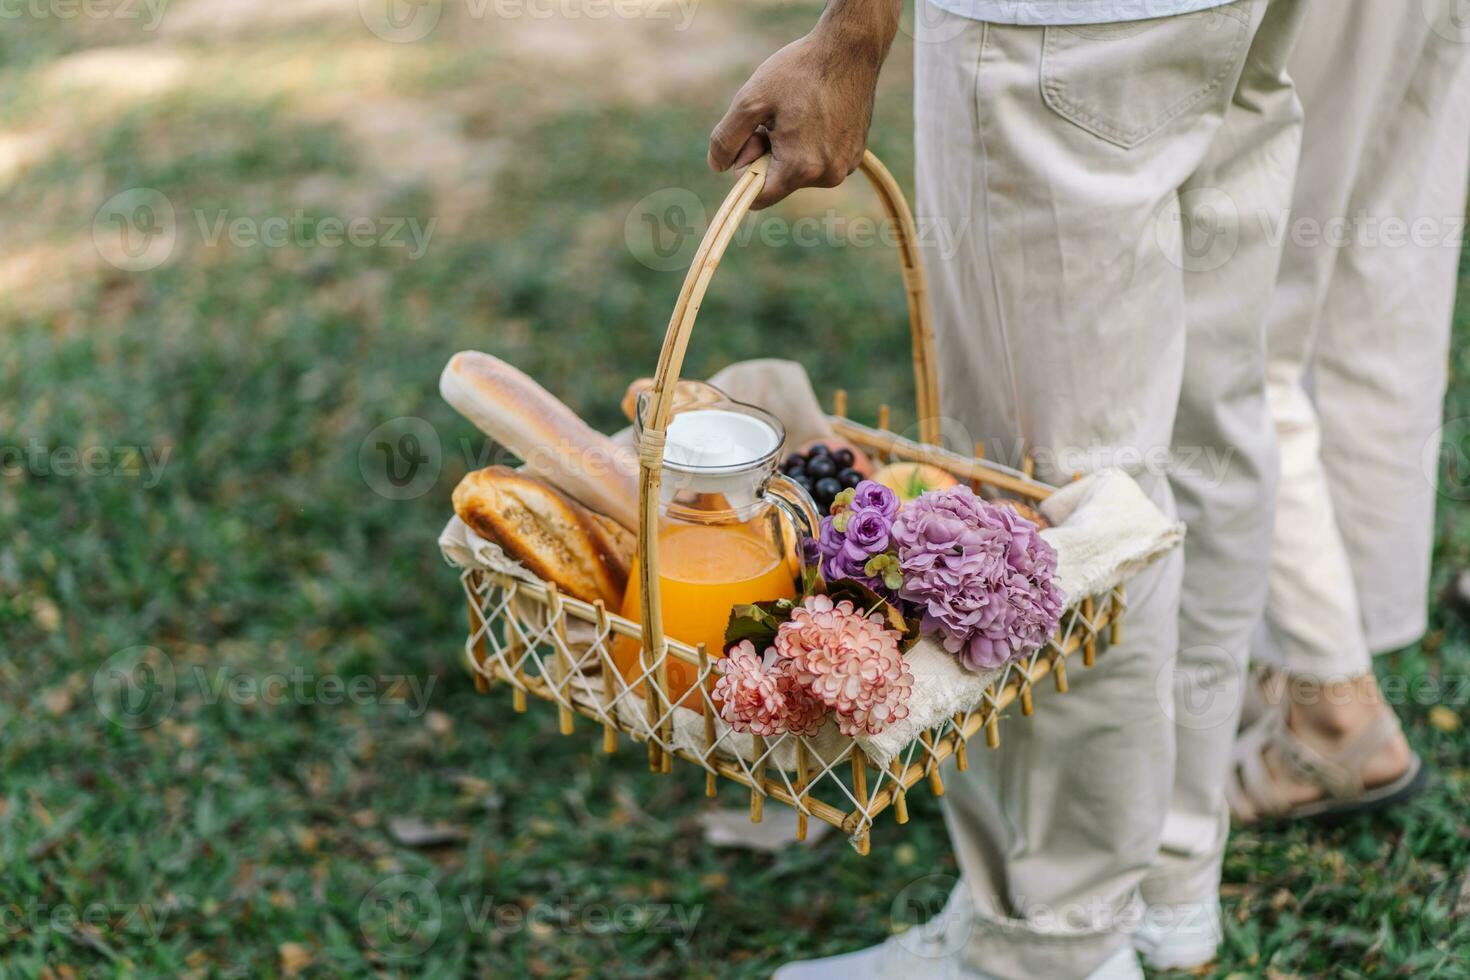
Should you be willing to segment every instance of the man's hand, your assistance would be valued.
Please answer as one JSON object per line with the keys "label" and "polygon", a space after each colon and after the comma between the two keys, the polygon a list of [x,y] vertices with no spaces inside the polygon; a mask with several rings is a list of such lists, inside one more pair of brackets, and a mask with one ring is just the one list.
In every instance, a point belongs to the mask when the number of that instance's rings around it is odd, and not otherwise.
{"label": "man's hand", "polygon": [[832,0],[813,32],[781,49],[764,62],[737,93],[729,110],[710,136],[708,160],[716,172],[747,165],[769,150],[772,156],[764,187],[752,206],[758,210],[778,202],[799,188],[811,186],[834,187],[860,165],[866,145],[878,74],[897,27],[901,0]]}

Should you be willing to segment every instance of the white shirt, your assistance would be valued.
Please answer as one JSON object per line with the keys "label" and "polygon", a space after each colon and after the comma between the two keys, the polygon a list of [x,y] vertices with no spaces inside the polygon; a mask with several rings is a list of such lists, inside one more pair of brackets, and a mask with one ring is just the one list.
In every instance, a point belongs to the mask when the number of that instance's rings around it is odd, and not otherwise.
{"label": "white shirt", "polygon": [[936,7],[961,17],[1001,24],[1035,26],[1080,25],[1125,22],[1190,13],[1226,4],[1232,0],[930,0]]}

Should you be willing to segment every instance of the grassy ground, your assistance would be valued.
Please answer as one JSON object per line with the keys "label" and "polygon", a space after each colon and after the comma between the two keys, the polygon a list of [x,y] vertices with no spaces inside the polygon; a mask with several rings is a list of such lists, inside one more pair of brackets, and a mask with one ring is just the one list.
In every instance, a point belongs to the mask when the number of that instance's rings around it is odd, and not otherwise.
{"label": "grassy ground", "polygon": [[[684,32],[670,20],[495,20],[453,3],[426,41],[392,44],[364,29],[353,0],[317,0],[267,9],[227,0],[177,0],[152,30],[120,17],[22,16],[0,38],[0,242],[0,445],[0,976],[763,976],[783,960],[857,948],[888,933],[894,893],[941,884],[954,871],[935,803],[917,793],[910,827],[877,830],[879,861],[859,859],[839,839],[765,858],[701,844],[701,779],[650,776],[638,751],[602,759],[593,738],[561,739],[545,712],[514,716],[505,693],[477,697],[459,665],[461,618],[454,575],[433,547],[455,481],[487,451],[472,429],[438,401],[434,378],[454,349],[486,348],[527,369],[597,424],[614,425],[623,385],[650,369],[680,274],[652,269],[629,212],[650,192],[683,188],[712,203],[728,183],[704,172],[702,136],[757,55],[810,22],[814,4],[702,5]],[[1439,770],[1436,788],[1412,806],[1376,822],[1235,836],[1226,869],[1230,935],[1217,976],[1470,976],[1466,793],[1470,788],[1464,688],[1448,686],[1449,713],[1412,700],[1404,709],[1414,743]],[[909,393],[900,282],[888,251],[852,245],[735,249],[708,299],[688,372],[701,377],[733,358],[804,349],[820,389],[848,383],[860,415]],[[1453,614],[1438,612],[1425,644],[1383,662],[1383,671],[1453,685],[1470,675],[1470,632]],[[371,464],[380,424],[423,418],[440,447],[404,500]],[[156,190],[173,210],[173,250],[156,269],[118,268],[112,213],[143,224],[162,219],[156,197],[103,204],[136,187]],[[874,146],[910,185],[907,52],[902,43],[884,82]],[[155,701],[146,727],[117,712],[107,667],[131,664],[141,645],[172,700]],[[1444,499],[1438,577],[1470,561],[1465,508]],[[235,219],[297,221],[279,248],[227,230]],[[782,211],[871,207],[860,190],[812,194]],[[371,244],[331,247],[331,219],[372,218]],[[1465,357],[1457,359],[1451,418],[1470,416]],[[448,843],[411,847],[404,819],[429,823]],[[394,931],[382,908],[416,909],[418,930]],[[434,225],[420,256],[404,229]]]}

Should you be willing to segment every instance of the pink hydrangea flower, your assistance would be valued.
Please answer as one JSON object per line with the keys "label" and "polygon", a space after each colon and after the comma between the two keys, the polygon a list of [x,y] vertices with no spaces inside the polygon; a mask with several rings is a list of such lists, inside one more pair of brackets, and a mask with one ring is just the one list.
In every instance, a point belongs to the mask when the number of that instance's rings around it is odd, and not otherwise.
{"label": "pink hydrangea flower", "polygon": [[732,646],[724,658],[715,661],[713,667],[720,675],[715,684],[712,696],[718,705],[721,718],[735,731],[773,737],[784,733],[814,736],[820,728],[826,713],[826,706],[814,698],[795,678],[788,661],[769,650],[762,656],[757,654],[752,643],[747,640]]}
{"label": "pink hydrangea flower", "polygon": [[898,633],[884,627],[880,619],[867,617],[846,600],[834,604],[828,596],[817,595],[807,598],[778,629],[774,647],[780,655],[790,661],[795,678],[836,715],[840,732],[847,736],[879,734],[889,724],[908,716],[907,702],[914,680],[901,655]]}
{"label": "pink hydrangea flower", "polygon": [[994,669],[1037,650],[1056,629],[1065,598],[1054,582],[1056,555],[1034,524],[1009,508],[986,503],[963,485],[940,492],[929,492],[902,508],[892,530],[905,580],[900,595],[922,613],[921,631],[934,635],[971,670]]}

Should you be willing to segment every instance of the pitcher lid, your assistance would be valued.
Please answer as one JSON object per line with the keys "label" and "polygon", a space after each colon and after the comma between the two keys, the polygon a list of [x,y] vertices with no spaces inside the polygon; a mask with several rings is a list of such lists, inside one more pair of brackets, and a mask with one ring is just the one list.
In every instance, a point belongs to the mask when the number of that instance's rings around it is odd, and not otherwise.
{"label": "pitcher lid", "polygon": [[683,412],[673,417],[667,430],[664,457],[665,465],[684,470],[739,470],[754,467],[779,450],[783,440],[782,435],[769,421],[751,413],[721,408],[700,408]]}

